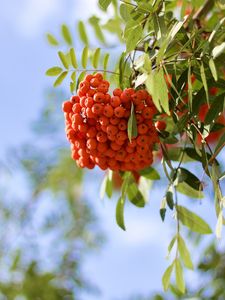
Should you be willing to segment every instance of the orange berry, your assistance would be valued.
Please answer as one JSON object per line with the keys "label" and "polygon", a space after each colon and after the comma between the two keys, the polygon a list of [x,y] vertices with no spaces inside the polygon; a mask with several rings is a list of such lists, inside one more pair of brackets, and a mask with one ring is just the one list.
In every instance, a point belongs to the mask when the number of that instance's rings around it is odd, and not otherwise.
{"label": "orange berry", "polygon": [[141,114],[136,114],[136,118],[137,124],[139,124],[143,122],[144,120],[144,119]]}
{"label": "orange berry", "polygon": [[96,136],[97,132],[96,128],[94,127],[90,127],[87,132],[86,134],[88,138],[94,138]]}
{"label": "orange berry", "polygon": [[121,119],[118,125],[119,130],[126,130],[127,128],[127,121],[125,119]]}
{"label": "orange berry", "polygon": [[116,107],[114,110],[114,113],[116,117],[121,118],[123,117],[125,113],[125,109],[124,108],[119,106],[120,107]]}
{"label": "orange berry", "polygon": [[99,119],[99,123],[102,125],[107,126],[109,123],[109,119],[105,116],[101,116]]}
{"label": "orange berry", "polygon": [[145,107],[142,112],[142,116],[146,119],[151,119],[153,116],[153,112],[152,108],[148,107]]}
{"label": "orange berry", "polygon": [[90,82],[93,77],[93,75],[89,74],[87,74],[84,79],[85,81]]}
{"label": "orange berry", "polygon": [[66,101],[64,102],[63,102],[62,106],[62,110],[67,113],[71,112],[72,110],[73,105],[70,101]]}
{"label": "orange berry", "polygon": [[85,107],[90,108],[93,106],[94,102],[92,97],[87,97],[84,102]]}
{"label": "orange berry", "polygon": [[110,101],[111,106],[114,107],[118,107],[121,103],[120,97],[118,96],[113,96]]}
{"label": "orange berry", "polygon": [[122,93],[122,90],[120,88],[116,88],[115,90],[114,88],[113,95],[115,96],[119,96],[120,97]]}
{"label": "orange berry", "polygon": [[88,129],[88,125],[84,123],[79,125],[78,124],[78,128],[81,133],[87,133]]}
{"label": "orange berry", "polygon": [[91,138],[87,140],[86,144],[88,149],[95,150],[97,147],[97,143],[96,139],[92,138]]}
{"label": "orange berry", "polygon": [[120,131],[116,134],[116,138],[119,140],[125,141],[128,137],[125,131]]}
{"label": "orange berry", "polygon": [[145,107],[144,103],[143,102],[139,103],[135,108],[135,111],[142,111]]}
{"label": "orange berry", "polygon": [[107,136],[110,141],[115,141],[116,139],[116,135],[115,135],[108,133],[107,132]]}
{"label": "orange berry", "polygon": [[93,98],[95,102],[100,102],[98,103],[104,102],[105,98],[105,94],[101,93],[102,92],[97,92],[94,96]]}
{"label": "orange berry", "polygon": [[149,141],[149,137],[146,135],[141,135],[137,137],[137,144],[140,146],[147,144]]}
{"label": "orange berry", "polygon": [[103,79],[103,77],[101,73],[96,73],[93,77],[99,80],[100,81],[104,80]]}
{"label": "orange berry", "polygon": [[95,94],[95,90],[94,89],[90,89],[86,94],[87,97],[93,97]]}
{"label": "orange berry", "polygon": [[116,154],[115,159],[119,161],[124,161],[124,160],[126,156],[126,151],[124,149],[120,149]]}
{"label": "orange berry", "polygon": [[97,149],[100,153],[105,153],[108,149],[108,145],[105,141],[105,143],[99,143],[98,142]]}
{"label": "orange berry", "polygon": [[[86,108],[85,112],[88,118],[94,118],[95,117],[95,113],[94,115],[92,108],[88,108],[90,107]],[[88,121],[90,121],[89,119]]]}
{"label": "orange berry", "polygon": [[107,137],[106,133],[105,133],[101,131],[99,131],[96,136],[97,141],[101,143],[105,143],[107,141]]}
{"label": "orange berry", "polygon": [[105,153],[105,155],[109,157],[110,158],[111,158],[115,157],[116,153],[116,152],[109,148]]}
{"label": "orange berry", "polygon": [[71,96],[70,101],[72,102],[70,103],[76,104],[74,103],[79,103],[80,99],[78,96],[73,96],[75,95]]}
{"label": "orange berry", "polygon": [[80,113],[81,111],[81,107],[79,103],[75,103],[72,108],[72,111],[75,113]]}
{"label": "orange berry", "polygon": [[72,122],[73,122],[78,125],[82,124],[83,123],[83,119],[81,115],[79,114],[74,114],[72,117]]}
{"label": "orange berry", "polygon": [[95,103],[92,107],[93,108],[91,108],[93,113],[97,115],[100,115],[101,114],[103,110],[103,106],[99,103]]}
{"label": "orange berry", "polygon": [[118,143],[112,142],[111,142],[110,146],[112,150],[117,151],[121,149],[121,145],[116,144]]}
{"label": "orange berry", "polygon": [[149,147],[146,143],[145,145],[138,146],[137,149],[137,153],[144,154],[148,152],[149,151]]}
{"label": "orange berry", "polygon": [[137,127],[139,135],[140,134],[146,134],[148,131],[148,126],[142,123],[143,124],[139,124]]}
{"label": "orange berry", "polygon": [[92,78],[90,81],[90,83],[91,87],[96,88],[99,86],[100,82],[101,81],[97,78]]}
{"label": "orange berry", "polygon": [[119,124],[120,120],[120,119],[113,115],[110,119],[110,123],[113,125],[115,125]]}
{"label": "orange berry", "polygon": [[155,124],[156,129],[160,131],[164,131],[166,128],[166,123],[163,121],[157,121]]}
{"label": "orange berry", "polygon": [[107,104],[104,108],[103,110],[103,114],[107,117],[109,118],[113,116],[114,110],[113,112],[113,107],[111,105]]}
{"label": "orange berry", "polygon": [[118,128],[116,126],[112,125],[108,125],[107,128],[107,134],[109,134],[116,135],[118,131]]}

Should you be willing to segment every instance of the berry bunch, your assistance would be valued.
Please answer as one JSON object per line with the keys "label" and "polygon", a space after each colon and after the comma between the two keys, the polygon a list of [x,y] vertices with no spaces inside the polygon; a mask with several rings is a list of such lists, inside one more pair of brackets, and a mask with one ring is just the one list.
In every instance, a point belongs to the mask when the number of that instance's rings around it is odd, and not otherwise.
{"label": "berry bunch", "polygon": [[[92,169],[97,164],[103,171],[108,168],[112,170],[133,171],[142,169],[152,164],[153,160],[153,145],[159,141],[156,129],[152,119],[157,112],[150,96],[145,90],[141,90],[135,91],[132,87],[123,91],[117,87],[113,92],[113,97],[108,93],[109,87],[109,82],[103,79],[102,74],[98,73],[94,75],[86,75],[85,79],[79,85],[77,96],[72,96],[70,100],[63,103],[63,109],[66,121],[66,131],[67,137],[71,144],[72,154],[72,158],[77,161],[78,166],[82,168],[86,167]],[[128,138],[127,128],[131,110],[132,102],[137,124],[137,136],[130,141]]]}

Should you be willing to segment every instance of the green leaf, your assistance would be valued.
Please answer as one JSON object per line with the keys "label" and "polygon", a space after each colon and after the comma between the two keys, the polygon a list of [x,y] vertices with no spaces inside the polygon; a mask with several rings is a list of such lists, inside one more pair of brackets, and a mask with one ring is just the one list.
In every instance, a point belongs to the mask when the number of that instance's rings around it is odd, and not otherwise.
{"label": "green leaf", "polygon": [[182,223],[184,225],[193,231],[196,232],[203,234],[211,234],[212,232],[212,231],[208,224],[200,217],[186,208],[178,205],[176,209],[177,209],[178,218]]}
{"label": "green leaf", "polygon": [[224,111],[225,105],[225,93],[222,94],[216,97],[211,106],[205,118],[205,124],[210,124],[217,119],[219,114]]}
{"label": "green leaf", "polygon": [[131,18],[131,11],[134,9],[129,5],[127,5],[123,3],[120,6],[120,14],[123,20],[126,22]]}
{"label": "green leaf", "polygon": [[78,24],[78,29],[81,40],[85,45],[88,45],[89,44],[88,37],[86,33],[86,30],[83,22],[81,21],[79,21]]}
{"label": "green leaf", "polygon": [[100,0],[98,1],[101,8],[105,11],[106,11],[108,7],[112,1],[113,0]]}
{"label": "green leaf", "polygon": [[162,283],[163,285],[164,291],[167,291],[169,287],[170,283],[170,281],[172,273],[174,267],[174,263],[172,263],[166,270],[163,275],[162,279]]}
{"label": "green leaf", "polygon": [[215,149],[215,152],[214,152],[216,155],[216,157],[221,150],[222,150],[225,145],[225,132],[220,138]]}
{"label": "green leaf", "polygon": [[126,52],[128,53],[135,49],[138,43],[141,38],[142,34],[142,26],[140,25],[136,25],[135,27],[130,30],[128,36],[127,34],[126,43]]}
{"label": "green leaf", "polygon": [[209,67],[215,81],[219,80],[218,79],[218,77],[216,67],[213,59],[211,58],[209,61]]}
{"label": "green leaf", "polygon": [[97,48],[94,53],[92,61],[92,64],[95,69],[97,69],[99,63],[100,53],[101,49],[99,48]]}
{"label": "green leaf", "polygon": [[185,293],[185,282],[184,282],[182,266],[181,265],[180,260],[176,259],[175,260],[175,268],[176,280],[176,284],[179,291],[183,294]]}
{"label": "green leaf", "polygon": [[189,106],[191,109],[192,112],[192,87],[191,72],[192,74],[191,69],[191,64],[189,60],[188,75],[188,100]]}
{"label": "green leaf", "polygon": [[109,57],[110,56],[107,52],[104,56],[103,61],[103,66],[104,70],[106,70],[108,65]]}
{"label": "green leaf", "polygon": [[76,71],[75,71],[73,72],[72,72],[71,76],[71,80],[74,82],[76,82]]}
{"label": "green leaf", "polygon": [[212,51],[212,56],[214,59],[221,55],[225,50],[225,42],[223,42],[223,43],[215,47],[214,48]]}
{"label": "green leaf", "polygon": [[163,222],[164,222],[166,214],[166,208],[160,208],[160,212],[159,210],[160,214],[160,216]]}
{"label": "green leaf", "polygon": [[221,239],[221,236],[223,224],[223,213],[222,209],[219,213],[217,222],[216,227],[216,235],[218,239]]}
{"label": "green leaf", "polygon": [[124,212],[125,198],[121,196],[118,201],[117,203],[116,210],[116,220],[119,227],[125,231],[126,230],[124,222]]}
{"label": "green leaf", "polygon": [[99,24],[100,19],[98,17],[94,16],[93,15],[90,19],[89,17],[89,22],[92,26],[94,31],[97,38],[101,43],[105,44],[105,40],[102,30],[101,26]]}
{"label": "green leaf", "polygon": [[59,44],[59,43],[55,37],[51,34],[48,33],[47,36],[48,43],[53,46],[58,46]]}
{"label": "green leaf", "polygon": [[207,82],[206,78],[205,71],[203,63],[201,63],[200,68],[200,73],[204,89],[205,89],[206,97],[208,105],[209,103],[208,88]]}
{"label": "green leaf", "polygon": [[173,193],[171,191],[167,191],[166,196],[166,200],[167,204],[171,210],[173,210],[174,204],[173,197]]}
{"label": "green leaf", "polygon": [[180,255],[184,263],[184,265],[188,268],[193,270],[193,264],[191,258],[190,253],[187,247],[183,238],[179,235],[178,236],[178,249],[180,253]]}
{"label": "green leaf", "polygon": [[127,189],[127,194],[128,198],[132,204],[133,204],[138,207],[144,207],[145,205],[145,201],[144,197],[140,191],[139,190],[136,183],[134,182],[132,182],[128,184]]}
{"label": "green leaf", "polygon": [[76,69],[78,68],[78,66],[75,52],[74,48],[71,48],[70,51],[70,57],[72,66]]}
{"label": "green leaf", "polygon": [[82,71],[84,72],[81,72],[78,78],[77,83],[76,89],[78,89],[78,87],[80,83],[84,78],[86,74],[86,71]]}
{"label": "green leaf", "polygon": [[106,176],[105,174],[103,181],[101,185],[100,192],[100,198],[103,199],[105,194],[106,193],[109,199],[110,197],[111,199],[113,190],[112,183],[112,171],[110,170]]}
{"label": "green leaf", "polygon": [[218,179],[221,180],[225,179],[225,170],[219,177]]}
{"label": "green leaf", "polygon": [[82,67],[85,68],[87,67],[88,57],[88,47],[86,46],[83,50],[81,59]]}
{"label": "green leaf", "polygon": [[176,187],[176,190],[181,193],[191,198],[203,199],[204,197],[204,195],[202,191],[199,191],[194,189],[185,182],[181,182],[183,183],[179,183]]}
{"label": "green leaf", "polygon": [[175,235],[171,241],[168,247],[168,252],[167,256],[169,257],[171,251],[177,239],[177,235]]}
{"label": "green leaf", "polygon": [[76,88],[76,82],[72,81],[71,83],[70,81],[70,90],[71,94],[73,94]]}
{"label": "green leaf", "polygon": [[137,136],[137,127],[136,118],[134,110],[134,106],[132,102],[131,108],[131,112],[128,122],[128,137],[131,142],[132,138],[138,137]]}
{"label": "green leaf", "polygon": [[142,177],[143,176],[148,179],[153,180],[159,180],[160,178],[160,176],[158,172],[153,167],[149,167],[144,169],[143,169],[139,171],[139,173]]}
{"label": "green leaf", "polygon": [[61,32],[64,39],[67,44],[71,46],[73,43],[72,37],[69,29],[67,26],[68,25],[63,24],[61,27]]}
{"label": "green leaf", "polygon": [[69,72],[65,71],[59,75],[54,83],[54,87],[56,87],[60,85],[63,81],[67,75],[68,73]]}
{"label": "green leaf", "polygon": [[184,168],[179,168],[177,174],[178,181],[179,183],[184,181],[185,182],[194,189],[200,191],[204,190],[203,189],[203,186],[200,180],[192,173],[186,169]]}
{"label": "green leaf", "polygon": [[47,70],[46,73],[47,76],[56,76],[60,74],[63,70],[62,68],[55,66],[57,67],[53,67]]}
{"label": "green leaf", "polygon": [[61,51],[60,52],[59,50],[58,55],[63,65],[66,69],[69,69],[69,63],[66,55]]}

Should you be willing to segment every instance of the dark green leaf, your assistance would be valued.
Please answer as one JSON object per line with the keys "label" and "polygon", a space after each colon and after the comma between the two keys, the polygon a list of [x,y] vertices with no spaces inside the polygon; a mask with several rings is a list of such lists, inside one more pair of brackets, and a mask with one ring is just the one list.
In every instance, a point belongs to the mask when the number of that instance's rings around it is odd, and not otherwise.
{"label": "dark green leaf", "polygon": [[162,279],[162,283],[163,285],[164,291],[167,291],[169,287],[170,283],[170,281],[172,273],[174,267],[174,263],[172,263],[166,270],[163,275]]}
{"label": "dark green leaf", "polygon": [[166,196],[166,200],[167,204],[171,210],[173,210],[174,204],[173,197],[173,193],[171,191],[167,191]]}
{"label": "dark green leaf", "polygon": [[210,124],[217,119],[218,115],[224,110],[225,106],[225,93],[222,94],[216,97],[211,106],[205,118],[205,124]]}
{"label": "dark green leaf", "polygon": [[175,268],[176,280],[176,284],[179,291],[183,294],[185,293],[185,284],[183,276],[183,272],[181,264],[179,260],[177,258],[175,261]]}
{"label": "dark green leaf", "polygon": [[124,197],[120,197],[117,203],[116,210],[116,220],[118,225],[121,229],[126,230],[124,222],[124,211],[125,199]]}
{"label": "dark green leaf", "polygon": [[88,47],[85,47],[83,50],[81,59],[82,67],[85,69],[87,67],[88,57]]}
{"label": "dark green leaf", "polygon": [[146,168],[142,170],[139,171],[139,173],[142,177],[143,176],[148,179],[153,180],[159,180],[160,178],[160,176],[158,172],[153,167],[150,167]]}
{"label": "dark green leaf", "polygon": [[178,247],[180,255],[183,261],[185,266],[190,269],[193,269],[193,264],[191,258],[190,253],[187,247],[183,238],[179,235],[178,236]]}
{"label": "dark green leaf", "polygon": [[68,29],[67,25],[63,24],[61,28],[61,32],[64,39],[67,44],[71,46],[73,43],[71,34],[69,28]]}
{"label": "dark green leaf", "polygon": [[165,219],[166,212],[166,208],[160,208],[160,215],[163,222]]}
{"label": "dark green leaf", "polygon": [[178,171],[177,175],[179,183],[180,182],[185,182],[190,186],[196,190],[201,191],[203,190],[203,187],[201,181],[192,173],[186,169],[182,168],[179,168]]}
{"label": "dark green leaf", "polygon": [[66,55],[61,51],[60,52],[59,50],[58,55],[63,65],[66,69],[69,69],[69,63]]}
{"label": "dark green leaf", "polygon": [[79,21],[78,24],[78,29],[81,40],[85,45],[88,45],[89,41],[88,40],[88,36],[87,36],[85,27],[83,22],[81,21]]}
{"label": "dark green leaf", "polygon": [[72,66],[73,66],[76,70],[78,66],[75,52],[74,48],[71,48],[70,51],[70,57]]}
{"label": "dark green leaf", "polygon": [[97,69],[99,63],[100,53],[101,49],[99,48],[97,48],[94,53],[93,55],[92,64],[95,69]]}
{"label": "dark green leaf", "polygon": [[178,218],[183,224],[193,231],[196,232],[203,234],[211,234],[212,232],[212,231],[208,224],[200,217],[186,208],[182,206],[177,206],[177,210]]}
{"label": "dark green leaf", "polygon": [[59,44],[59,43],[55,37],[51,34],[47,34],[47,39],[49,44],[53,46],[58,46]]}
{"label": "dark green leaf", "polygon": [[137,127],[136,118],[134,110],[134,106],[132,102],[131,111],[131,112],[128,122],[128,137],[131,142],[132,138],[138,137],[137,136]]}
{"label": "dark green leaf", "polygon": [[225,132],[220,138],[215,149],[215,154],[218,155],[218,153],[222,150],[225,145]]}
{"label": "dark green leaf", "polygon": [[208,87],[206,78],[205,71],[203,63],[201,63],[200,68],[200,73],[203,85],[203,86],[205,90],[206,95],[207,103],[209,103],[208,94]]}
{"label": "dark green leaf", "polygon": [[47,70],[46,73],[47,76],[56,76],[60,74],[63,70],[62,68],[55,66],[57,67],[53,67]]}
{"label": "dark green leaf", "polygon": [[140,191],[139,190],[136,183],[134,182],[130,183],[129,182],[127,189],[127,194],[128,198],[132,204],[133,204],[138,207],[144,207],[145,205],[145,201],[144,197]]}
{"label": "dark green leaf", "polygon": [[60,85],[63,81],[67,75],[69,73],[66,71],[64,72],[59,75],[54,83],[54,87],[56,87]]}

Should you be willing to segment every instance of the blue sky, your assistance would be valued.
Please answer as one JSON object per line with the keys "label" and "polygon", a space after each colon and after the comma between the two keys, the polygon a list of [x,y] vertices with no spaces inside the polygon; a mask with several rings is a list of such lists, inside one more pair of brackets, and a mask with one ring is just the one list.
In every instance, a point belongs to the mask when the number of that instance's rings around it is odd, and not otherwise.
{"label": "blue sky", "polygon": [[[52,85],[52,78],[46,78],[44,74],[46,69],[55,64],[56,59],[55,50],[48,46],[45,39],[46,30],[58,34],[62,22],[72,26],[78,18],[85,19],[89,14],[93,14],[97,8],[94,0],[71,1],[59,0],[0,0],[1,7],[0,14],[0,38],[1,42],[0,53],[0,80],[1,94],[0,125],[1,146],[0,153],[2,157],[9,147],[19,145],[31,136],[30,123],[38,117],[44,100],[44,89]],[[115,201],[111,200],[100,201],[98,195],[102,173],[91,187],[87,196],[95,195],[90,201],[94,201],[101,225],[107,235],[108,241],[101,251],[88,257],[84,265],[84,269],[87,274],[99,287],[102,291],[102,297],[84,294],[84,300],[94,300],[100,299],[107,300],[122,299],[126,296],[136,293],[147,294],[151,291],[161,288],[161,276],[168,263],[165,259],[168,244],[173,234],[173,221],[164,224],[160,221],[158,210],[164,191],[161,187],[156,185],[154,189],[150,194],[150,201],[145,209],[140,209],[130,206],[126,207],[125,215],[127,228],[127,232],[124,232],[117,227],[114,216],[115,210]],[[196,206],[198,211],[202,210],[200,214],[206,213],[208,205],[203,202]],[[215,222],[214,216],[210,222]]]}

